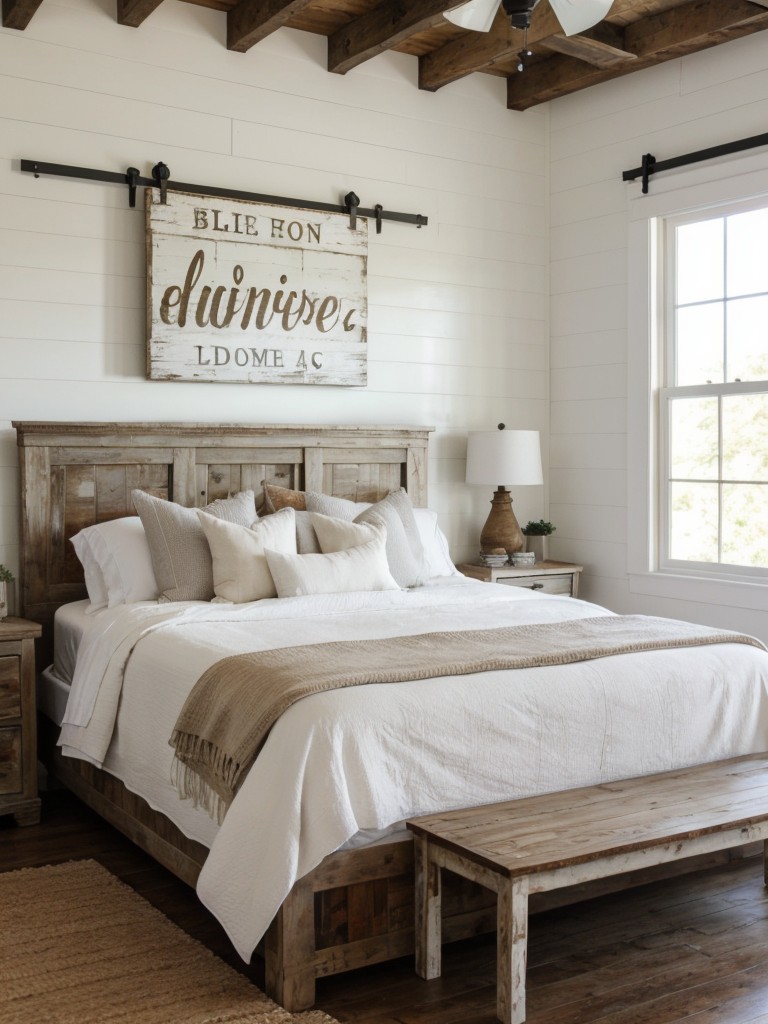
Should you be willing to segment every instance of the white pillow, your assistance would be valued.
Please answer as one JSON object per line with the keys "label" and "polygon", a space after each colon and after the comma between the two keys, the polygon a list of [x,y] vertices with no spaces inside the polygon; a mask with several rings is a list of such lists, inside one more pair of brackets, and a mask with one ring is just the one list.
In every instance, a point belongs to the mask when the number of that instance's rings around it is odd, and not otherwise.
{"label": "white pillow", "polygon": [[[386,548],[389,570],[398,584],[405,588],[423,585],[426,575],[423,547],[414,517],[412,504],[405,490],[401,488],[391,492],[374,504],[365,506],[360,511],[360,505],[346,500],[307,491],[305,496],[307,508],[311,513],[320,513],[342,519],[353,518],[355,523],[378,522],[383,520],[387,528],[387,544]],[[319,537],[321,547],[325,550],[322,539]]]}
{"label": "white pillow", "polygon": [[380,527],[377,537],[361,545],[341,551],[325,554],[290,555],[266,549],[266,558],[280,598],[305,595],[400,589],[388,570],[385,547],[386,541],[386,530]]}
{"label": "white pillow", "polygon": [[132,516],[101,523],[83,529],[71,540],[77,555],[83,565],[86,585],[91,603],[89,611],[131,602],[157,599],[158,594],[148,542],[140,518]]}
{"label": "white pillow", "polygon": [[[425,576],[429,578],[436,576],[461,576],[451,559],[447,538],[438,525],[437,514],[429,509],[412,507],[424,552]],[[360,503],[332,496],[322,495],[317,492],[307,492],[307,509],[340,519],[353,520],[364,510],[372,507],[370,503]]]}
{"label": "white pillow", "polygon": [[246,527],[229,522],[198,509],[197,514],[210,548],[212,558],[213,584],[216,597],[235,603],[242,603],[278,596],[265,556],[265,546],[286,553],[296,554],[296,531],[295,514],[293,508],[284,508]]}
{"label": "white pillow", "polygon": [[461,576],[451,558],[447,538],[439,526],[437,514],[433,510],[422,508],[413,508],[414,515],[424,551],[425,570],[428,578],[439,576]]}

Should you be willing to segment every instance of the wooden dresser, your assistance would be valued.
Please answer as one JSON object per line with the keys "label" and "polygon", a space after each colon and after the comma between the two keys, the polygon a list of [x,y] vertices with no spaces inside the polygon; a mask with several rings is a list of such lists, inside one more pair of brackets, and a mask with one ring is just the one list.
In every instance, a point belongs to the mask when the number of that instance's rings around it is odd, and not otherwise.
{"label": "wooden dresser", "polygon": [[18,825],[36,824],[40,817],[40,803],[37,786],[37,760],[34,640],[41,635],[41,625],[24,619],[9,617],[0,622],[0,815],[13,814]]}

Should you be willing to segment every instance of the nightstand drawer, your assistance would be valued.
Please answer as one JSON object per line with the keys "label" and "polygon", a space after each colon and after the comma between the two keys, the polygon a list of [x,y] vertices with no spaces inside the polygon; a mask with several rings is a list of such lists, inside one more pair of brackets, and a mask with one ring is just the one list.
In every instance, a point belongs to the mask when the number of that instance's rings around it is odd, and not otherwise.
{"label": "nightstand drawer", "polygon": [[22,727],[8,727],[0,729],[0,794],[5,795],[20,793],[23,788],[22,755]]}
{"label": "nightstand drawer", "polygon": [[0,661],[0,719],[21,718],[20,657],[11,656],[1,656]]}
{"label": "nightstand drawer", "polygon": [[531,590],[543,593],[556,595],[560,594],[571,595],[573,582],[573,573],[559,575],[549,575],[517,577],[497,577],[496,582],[502,584]]}

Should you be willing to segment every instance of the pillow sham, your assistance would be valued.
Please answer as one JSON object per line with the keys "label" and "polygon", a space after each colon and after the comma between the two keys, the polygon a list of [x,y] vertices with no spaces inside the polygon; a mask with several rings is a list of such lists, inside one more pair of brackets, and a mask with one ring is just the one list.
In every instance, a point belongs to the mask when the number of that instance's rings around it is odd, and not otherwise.
{"label": "pillow sham", "polygon": [[[374,504],[362,505],[343,499],[306,491],[307,508],[311,511],[338,519],[351,519],[359,524],[383,519],[387,529],[386,551],[390,572],[401,587],[422,586],[427,576],[424,565],[424,553],[411,502],[405,490],[401,487]],[[354,516],[350,517],[350,512],[355,512]]]}
{"label": "pillow sham", "polygon": [[262,517],[273,514],[282,508],[290,507],[297,511],[306,511],[305,498],[305,492],[281,487],[263,481],[263,498],[260,513]]}
{"label": "pillow sham", "polygon": [[390,571],[401,587],[415,587],[424,585],[426,574],[424,563],[424,554],[410,499],[403,488],[392,492],[356,516],[353,522],[358,524],[371,522],[377,519],[383,520],[387,528],[387,537],[386,550]]}
{"label": "pillow sham", "polygon": [[414,507],[413,511],[424,553],[424,566],[427,578],[439,576],[462,575],[456,568],[451,558],[447,538],[439,526],[437,513],[429,509]]}
{"label": "pillow sham", "polygon": [[240,525],[251,525],[257,518],[254,490],[245,490],[223,499],[217,499],[204,506],[202,510],[224,521]]}
{"label": "pillow sham", "polygon": [[90,602],[89,612],[130,602],[157,599],[158,592],[147,538],[139,516],[121,518],[86,527],[70,540],[84,569],[85,580]]}
{"label": "pillow sham", "polygon": [[[154,496],[140,490],[133,490],[131,496],[146,533],[160,599],[166,601],[199,600],[210,601],[214,596],[211,552],[196,510]],[[256,519],[255,505],[252,491],[226,499],[219,499],[204,507],[203,511],[219,518],[229,517],[227,521],[249,527]]]}
{"label": "pillow sham", "polygon": [[295,513],[292,508],[285,508],[246,527],[221,519],[202,510],[197,510],[197,515],[209,545],[212,561],[213,587],[216,597],[234,603],[241,603],[276,597],[277,593],[264,552],[266,547],[290,554],[296,554],[296,534]]}
{"label": "pillow sham", "polygon": [[267,562],[280,598],[313,594],[321,594],[400,589],[388,570],[385,547],[385,531],[381,528],[378,536],[364,544],[341,551],[325,554],[290,555],[266,549]]}
{"label": "pillow sham", "polygon": [[331,553],[348,549],[368,542],[378,537],[382,529],[387,530],[386,523],[379,517],[372,518],[370,522],[358,523],[336,518],[313,512],[309,514],[312,526],[318,542],[321,553]]}
{"label": "pillow sham", "polygon": [[311,518],[313,514],[306,511],[299,510],[295,511],[296,527],[296,539],[297,551],[300,554],[315,553],[321,553],[321,549],[312,522]]}
{"label": "pillow sham", "polygon": [[353,520],[357,514],[370,507],[372,503],[360,503],[314,491],[304,492],[306,507],[308,511],[317,513],[339,519]]}

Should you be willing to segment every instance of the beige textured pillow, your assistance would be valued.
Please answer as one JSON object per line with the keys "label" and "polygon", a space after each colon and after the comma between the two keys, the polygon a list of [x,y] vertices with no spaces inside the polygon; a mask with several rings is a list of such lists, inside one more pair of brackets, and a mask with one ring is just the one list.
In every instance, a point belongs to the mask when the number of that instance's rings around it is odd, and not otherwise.
{"label": "beige textured pillow", "polygon": [[341,551],[325,554],[289,555],[266,549],[266,558],[280,598],[303,595],[400,589],[388,570],[385,548],[385,535],[383,529],[376,538],[364,544]]}
{"label": "beige textured pillow", "polygon": [[310,491],[306,491],[306,506],[310,512],[344,520],[352,520],[357,524],[383,520],[387,527],[387,555],[390,572],[401,587],[421,586],[429,576],[424,551],[410,498],[404,488],[389,492],[386,497],[371,505],[352,502],[347,500]]}
{"label": "beige textured pillow", "polygon": [[[133,490],[131,496],[136,510],[142,521],[149,545],[153,569],[161,600],[173,601],[190,600],[210,600],[214,597],[211,553],[196,510],[154,496],[140,490]],[[247,526],[254,521],[253,492],[243,492],[246,496],[218,500],[203,509],[218,518],[229,517],[239,518],[241,525]]]}
{"label": "beige textured pillow", "polygon": [[264,553],[265,546],[285,553],[296,554],[296,537],[295,514],[293,508],[285,508],[247,527],[224,521],[198,509],[197,514],[209,545],[212,558],[214,592],[218,598],[235,603],[242,603],[278,596]]}
{"label": "beige textured pillow", "polygon": [[298,511],[306,511],[305,492],[281,487],[263,481],[263,503],[261,509],[261,516],[273,514],[281,508],[290,507]]}
{"label": "beige textured pillow", "polygon": [[380,531],[377,527],[387,528],[382,519],[374,520],[372,516],[370,522],[358,524],[350,521],[312,512],[309,516],[319,544],[320,551],[325,554],[348,549],[369,542],[379,536]]}

